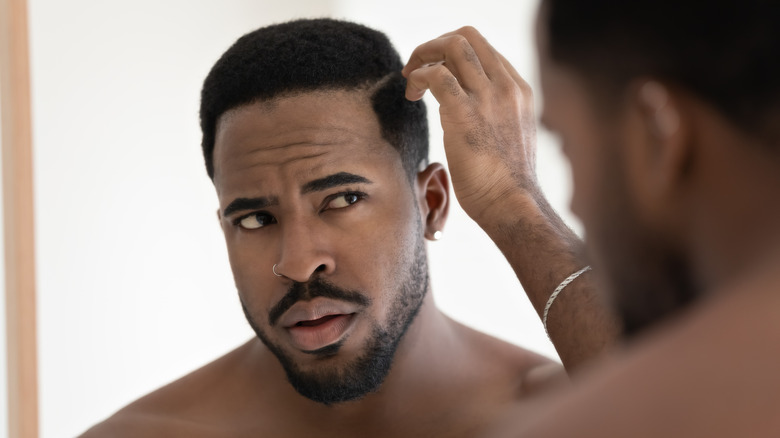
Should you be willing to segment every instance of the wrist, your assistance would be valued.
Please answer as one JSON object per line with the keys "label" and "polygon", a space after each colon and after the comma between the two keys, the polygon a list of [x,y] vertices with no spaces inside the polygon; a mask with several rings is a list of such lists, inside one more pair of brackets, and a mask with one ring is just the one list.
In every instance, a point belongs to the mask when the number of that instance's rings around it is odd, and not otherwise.
{"label": "wrist", "polygon": [[548,208],[547,202],[536,187],[529,189],[515,187],[511,190],[506,190],[502,193],[492,198],[479,209],[466,210],[467,214],[485,231],[490,235],[500,232],[509,228],[513,228],[519,224],[533,224],[543,222],[548,222],[545,212]]}

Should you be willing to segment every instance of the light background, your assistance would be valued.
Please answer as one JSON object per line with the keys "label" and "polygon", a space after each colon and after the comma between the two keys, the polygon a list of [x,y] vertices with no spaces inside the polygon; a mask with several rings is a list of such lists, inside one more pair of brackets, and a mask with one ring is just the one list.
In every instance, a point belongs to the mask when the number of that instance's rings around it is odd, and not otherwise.
{"label": "light background", "polygon": [[[222,0],[218,1],[153,0],[29,0],[35,160],[40,401],[41,437],[72,437],[140,396],[224,354],[253,336],[240,309],[216,217],[217,199],[204,170],[199,145],[198,111],[200,84],[213,63],[239,36],[260,26],[292,18],[329,16],[354,20],[386,32],[405,58],[421,43],[466,24],[474,25],[510,60],[535,90],[538,86],[532,30],[537,0],[428,1],[299,0],[295,1]],[[495,246],[455,204],[442,240],[429,245],[433,288],[439,307],[454,318],[511,342],[557,358],[515,276]],[[544,191],[569,224],[580,230],[567,209],[570,186],[569,171],[550,135],[539,132],[538,171]],[[444,161],[437,103],[427,96],[432,130],[432,161]]]}

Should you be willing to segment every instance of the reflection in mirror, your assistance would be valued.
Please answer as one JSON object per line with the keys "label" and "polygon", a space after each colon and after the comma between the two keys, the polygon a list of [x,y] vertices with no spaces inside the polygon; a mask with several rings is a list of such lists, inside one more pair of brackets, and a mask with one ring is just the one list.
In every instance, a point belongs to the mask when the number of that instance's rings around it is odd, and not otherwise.
{"label": "reflection in mirror", "polygon": [[[335,16],[361,22],[386,32],[406,58],[416,45],[467,23],[478,26],[520,70],[534,76],[531,24],[536,2],[483,1],[479,13],[466,1],[426,2],[402,0],[396,2],[232,0],[209,2],[140,0],[113,2],[82,0],[77,4],[55,0],[29,0],[34,119],[39,322],[41,437],[75,436],[133,400],[213,360],[253,336],[238,302],[222,234],[215,217],[217,199],[202,162],[198,121],[199,93],[204,77],[215,61],[239,36],[262,25],[298,17]],[[535,312],[525,298],[511,269],[494,245],[462,211],[454,209],[443,239],[430,247],[432,278],[439,308],[478,329],[555,357]],[[568,201],[567,175],[560,158],[544,156],[549,166],[540,171],[540,178],[557,210],[564,212]],[[428,99],[433,161],[444,161],[436,104]],[[540,155],[556,153],[556,148],[539,146]],[[466,248],[480,257],[463,257]],[[473,290],[486,291],[475,301]],[[470,274],[489,271],[490,277]]]}

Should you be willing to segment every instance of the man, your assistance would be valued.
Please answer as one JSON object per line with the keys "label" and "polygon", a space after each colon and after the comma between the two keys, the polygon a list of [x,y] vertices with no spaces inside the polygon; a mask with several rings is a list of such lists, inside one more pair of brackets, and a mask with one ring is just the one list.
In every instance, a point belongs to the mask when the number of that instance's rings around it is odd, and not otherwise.
{"label": "man", "polygon": [[[780,335],[780,204],[776,201],[780,188],[780,9],[775,2],[729,0],[709,3],[670,1],[603,1],[544,0],[538,19],[537,30],[544,103],[544,123],[561,137],[563,149],[571,163],[575,188],[571,207],[585,225],[587,252],[619,310],[628,346],[592,371],[579,375],[573,388],[542,402],[519,404],[498,432],[500,436],[557,437],[775,437],[780,435],[780,352],[776,346]],[[524,154],[508,151],[507,144],[520,145],[532,133],[533,114],[508,110],[531,96],[514,70],[475,30],[466,28],[419,46],[403,73],[409,78],[408,97],[416,100],[429,88],[440,103],[454,189],[464,208],[485,228],[511,222],[512,212],[521,211],[531,196],[513,169],[530,166]],[[503,198],[502,208],[493,208],[492,200]]]}
{"label": "man", "polygon": [[[263,436],[286,437],[321,436],[471,436],[511,406],[559,377],[560,366],[547,359],[472,330],[446,317],[436,308],[429,286],[425,239],[434,239],[444,226],[449,208],[448,177],[441,164],[427,164],[428,132],[424,105],[405,100],[401,60],[384,35],[356,24],[326,19],[296,21],[263,28],[242,37],[220,58],[204,82],[201,107],[204,157],[220,201],[219,215],[241,304],[257,338],[185,377],[129,405],[85,435],[90,436]],[[517,216],[527,227],[527,240],[507,254],[540,312],[551,291],[567,276],[582,267],[576,256],[579,241],[544,203]],[[560,322],[569,311],[564,302],[551,310],[548,327],[567,367],[573,367],[602,350],[614,330],[607,313],[600,309],[586,275],[569,286],[570,301],[594,308],[567,324]],[[527,184],[534,185],[533,174],[526,171]]]}

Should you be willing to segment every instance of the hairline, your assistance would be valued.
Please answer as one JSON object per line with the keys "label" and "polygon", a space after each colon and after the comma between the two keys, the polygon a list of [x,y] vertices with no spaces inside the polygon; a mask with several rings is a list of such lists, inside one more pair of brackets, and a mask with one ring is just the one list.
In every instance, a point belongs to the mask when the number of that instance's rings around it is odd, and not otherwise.
{"label": "hairline", "polygon": [[330,85],[308,88],[302,87],[285,90],[267,98],[257,97],[248,102],[239,104],[231,107],[222,112],[219,116],[215,117],[213,141],[210,151],[212,167],[212,184],[216,173],[216,168],[214,159],[220,126],[225,117],[238,110],[260,104],[273,108],[279,101],[305,95],[330,94],[344,92],[365,99],[371,107],[371,111],[380,128],[380,139],[386,142],[395,152],[411,189],[414,189],[413,182],[417,173],[423,169],[420,168],[428,164],[428,160],[423,158],[416,171],[407,171],[402,150],[402,145],[397,145],[385,137],[382,122],[372,100],[378,91],[390,81],[395,72],[390,72],[378,80],[369,80],[357,86]]}

